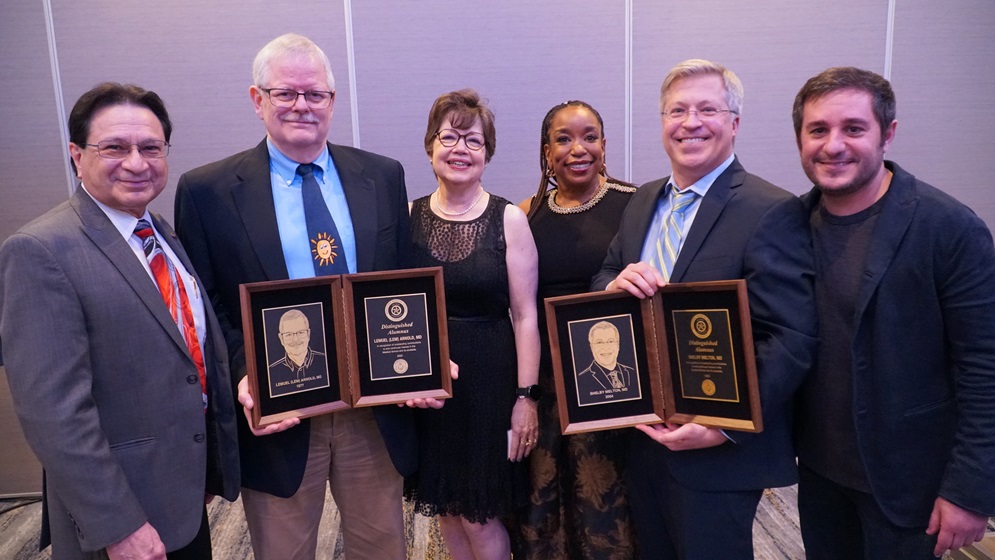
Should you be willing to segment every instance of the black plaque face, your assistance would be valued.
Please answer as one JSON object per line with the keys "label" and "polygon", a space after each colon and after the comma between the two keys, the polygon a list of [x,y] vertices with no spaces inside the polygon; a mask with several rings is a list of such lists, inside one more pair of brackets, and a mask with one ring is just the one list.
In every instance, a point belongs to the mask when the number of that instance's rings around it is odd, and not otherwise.
{"label": "black plaque face", "polygon": [[254,401],[253,426],[257,428],[293,417],[304,418],[351,407],[398,403],[419,398],[445,399],[452,395],[444,290],[441,268],[437,267],[244,284],[240,288],[249,391]]}
{"label": "black plaque face", "polygon": [[257,428],[293,417],[305,418],[348,408],[350,395],[344,350],[340,349],[337,339],[345,335],[342,319],[341,282],[339,275],[319,278],[256,283],[241,285],[242,320],[249,391],[253,398],[252,423]]}
{"label": "black plaque face", "polygon": [[349,334],[347,344],[353,407],[400,403],[416,398],[447,398],[451,396],[445,295],[441,267],[355,274],[343,276],[346,323]]}
{"label": "black plaque face", "polygon": [[372,381],[425,376],[431,376],[433,372],[430,350],[432,344],[427,307],[426,293],[414,293],[369,297],[363,301],[366,313],[367,345],[370,366],[369,374]]}
{"label": "black plaque face", "polygon": [[569,434],[663,422],[664,402],[658,363],[660,353],[655,338],[652,309],[649,300],[640,300],[626,293],[616,291],[547,298],[545,302],[553,364],[553,371],[562,433]]}
{"label": "black plaque face", "polygon": [[738,403],[741,399],[736,366],[737,360],[732,340],[732,327],[728,309],[690,309],[672,311],[671,321],[674,339],[673,349],[677,356],[678,376],[680,380],[680,391],[683,398]]}
{"label": "black plaque face", "polygon": [[670,367],[663,372],[668,422],[695,423],[715,428],[757,432],[763,430],[747,292],[744,280],[671,284],[658,291],[663,326],[668,343],[668,357],[662,361]]}
{"label": "black plaque face", "polygon": [[566,434],[663,422],[700,424],[708,427],[755,432],[763,430],[749,310],[745,280],[728,281],[669,284],[651,298],[640,300],[620,290],[550,298],[545,301],[561,429]]}
{"label": "black plaque face", "polygon": [[631,400],[640,400],[642,396],[631,315],[626,314],[588,319],[568,322],[573,369],[576,383],[577,403],[579,407],[603,405]]}
{"label": "black plaque face", "polygon": [[278,398],[329,387],[330,381],[326,347],[323,302],[316,302],[262,309],[262,323],[264,328],[266,344],[267,382],[270,398]]}

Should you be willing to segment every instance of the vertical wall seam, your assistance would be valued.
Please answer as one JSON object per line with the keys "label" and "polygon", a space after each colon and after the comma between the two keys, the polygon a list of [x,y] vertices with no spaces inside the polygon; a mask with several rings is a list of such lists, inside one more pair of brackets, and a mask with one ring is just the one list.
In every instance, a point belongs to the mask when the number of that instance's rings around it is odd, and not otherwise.
{"label": "vertical wall seam", "polygon": [[351,0],[343,0],[345,24],[347,57],[348,74],[349,78],[350,106],[353,146],[361,149],[358,104],[358,89],[356,75],[355,53],[353,29],[353,21],[351,7]]}
{"label": "vertical wall seam", "polygon": [[[61,76],[59,68],[54,27],[54,20],[52,11],[51,0],[43,0],[44,13],[51,71],[52,75],[56,109],[60,135],[62,142],[60,149],[64,153],[69,143],[65,102],[61,82]],[[66,174],[68,195],[72,196],[75,186],[75,177],[68,157],[63,157],[64,167]]]}
{"label": "vertical wall seam", "polygon": [[623,176],[625,181],[632,182],[632,124],[633,118],[632,109],[632,0],[625,0],[625,53],[624,70],[625,74],[624,95],[624,162]]}
{"label": "vertical wall seam", "polygon": [[884,78],[891,81],[893,51],[894,31],[896,4],[896,0],[889,0],[888,5],[888,11],[886,33],[885,55],[884,68]]}

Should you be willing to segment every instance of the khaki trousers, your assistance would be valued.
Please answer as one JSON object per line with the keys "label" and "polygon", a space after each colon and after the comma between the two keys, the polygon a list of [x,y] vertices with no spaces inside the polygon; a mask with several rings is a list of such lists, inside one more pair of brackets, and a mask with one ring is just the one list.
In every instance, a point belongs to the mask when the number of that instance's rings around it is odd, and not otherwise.
{"label": "khaki trousers", "polygon": [[328,483],[341,517],[345,558],[349,560],[404,560],[406,556],[402,508],[403,479],[393,466],[371,410],[366,408],[346,410],[312,418],[308,460],[300,487],[294,497],[280,498],[266,493],[242,488],[242,499],[255,560],[313,560],[316,553],[318,530]]}

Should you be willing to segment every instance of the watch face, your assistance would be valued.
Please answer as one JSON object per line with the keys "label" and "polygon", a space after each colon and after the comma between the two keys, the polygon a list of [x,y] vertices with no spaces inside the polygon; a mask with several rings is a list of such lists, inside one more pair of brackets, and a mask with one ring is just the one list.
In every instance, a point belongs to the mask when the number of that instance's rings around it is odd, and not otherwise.
{"label": "watch face", "polygon": [[535,401],[541,400],[542,393],[541,389],[539,385],[533,385],[526,387],[517,389],[516,394],[522,397],[527,397]]}

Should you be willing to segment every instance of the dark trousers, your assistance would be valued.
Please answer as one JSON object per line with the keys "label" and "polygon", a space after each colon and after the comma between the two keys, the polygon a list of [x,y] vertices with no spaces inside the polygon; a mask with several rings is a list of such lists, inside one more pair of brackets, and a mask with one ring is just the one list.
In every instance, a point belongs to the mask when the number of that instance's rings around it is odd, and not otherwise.
{"label": "dark trousers", "polygon": [[666,468],[661,445],[640,433],[631,440],[627,478],[632,516],[636,532],[638,557],[642,560],[753,560],[753,522],[763,490],[736,492],[706,492],[686,487],[675,480]]}
{"label": "dark trousers", "polygon": [[804,465],[799,465],[800,475],[798,505],[802,536],[808,560],[866,559],[899,560],[932,559],[937,537],[925,534],[926,525],[910,528],[897,526],[887,519],[871,494],[842,486],[816,473]]}

